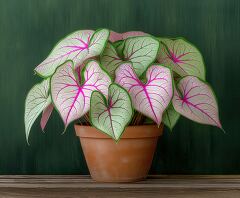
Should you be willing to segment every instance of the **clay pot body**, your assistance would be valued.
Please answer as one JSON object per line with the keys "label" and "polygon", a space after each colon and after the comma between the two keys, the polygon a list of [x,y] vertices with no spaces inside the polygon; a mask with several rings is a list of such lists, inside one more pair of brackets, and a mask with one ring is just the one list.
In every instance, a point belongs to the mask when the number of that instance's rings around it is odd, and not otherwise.
{"label": "clay pot body", "polygon": [[101,132],[94,127],[88,126],[75,125],[75,129],[77,136],[79,136],[81,144],[88,167],[91,175],[94,180],[100,182],[132,182],[142,180],[146,178],[150,169],[154,153],[157,143],[158,137],[162,134],[163,126],[158,127],[154,125],[130,126],[126,128],[119,142],[117,143],[107,135]]}

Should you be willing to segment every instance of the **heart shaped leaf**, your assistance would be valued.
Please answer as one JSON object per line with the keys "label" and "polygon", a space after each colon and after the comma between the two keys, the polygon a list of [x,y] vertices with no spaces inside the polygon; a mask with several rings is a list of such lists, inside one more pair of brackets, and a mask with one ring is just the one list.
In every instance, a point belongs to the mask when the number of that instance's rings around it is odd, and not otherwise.
{"label": "heart shaped leaf", "polygon": [[165,126],[166,125],[172,132],[172,130],[177,122],[180,116],[181,115],[177,112],[176,111],[173,107],[172,104],[170,105],[169,106],[164,113],[163,116],[162,120]]}
{"label": "heart shaped leaf", "polygon": [[117,68],[116,73],[116,82],[127,90],[131,97],[134,106],[136,110],[152,119],[159,125],[161,124],[162,114],[168,105],[171,100],[173,94],[172,81],[171,71],[167,68],[159,65],[153,65],[149,67],[146,73],[147,82],[145,83],[141,82],[134,71],[131,63],[124,63]]}
{"label": "heart shaped leaf", "polygon": [[119,56],[116,50],[112,44],[111,43],[107,43],[106,48],[104,50],[100,60],[101,60],[101,63],[106,69],[112,78],[114,78],[115,74],[115,69],[122,63],[122,59]]}
{"label": "heart shaped leaf", "polygon": [[74,62],[74,66],[78,67],[77,66],[83,63],[86,59],[100,55],[108,39],[109,33],[108,29],[101,29],[94,32],[90,30],[77,31],[71,34],[60,41],[54,48],[46,59],[39,65],[35,69],[36,73],[43,77],[47,77],[52,75],[58,66],[63,63],[67,60],[71,60]]}
{"label": "heart shaped leaf", "polygon": [[182,115],[190,119],[199,123],[212,125],[217,126],[220,128],[222,128],[221,124],[219,120],[218,109],[217,101],[216,100],[213,92],[209,85],[208,85],[196,77],[191,76],[187,76],[187,77],[182,78],[177,85],[178,91],[176,89],[174,95],[172,102],[175,110],[178,112]]}
{"label": "heart shaped leaf", "polygon": [[93,35],[90,41],[89,46],[89,52],[87,56],[87,58],[96,57],[94,56],[99,56],[100,54],[103,50],[106,45],[107,41],[109,37],[109,30],[105,29],[101,29],[103,30],[97,30]]}
{"label": "heart shaped leaf", "polygon": [[90,107],[90,99],[92,92],[96,90],[101,92],[106,96],[108,92],[108,88],[111,83],[111,79],[110,78],[105,71],[102,70],[98,62],[91,60],[86,64],[84,68],[81,72],[82,83],[79,82],[78,75],[75,71],[72,61],[68,61],[58,67],[55,72],[51,79],[51,90],[52,98],[53,102],[60,114],[62,118],[65,125],[65,130],[69,123],[79,118],[89,111]]}
{"label": "heart shaped leaf", "polygon": [[119,57],[117,53],[115,48],[110,44],[108,46],[103,52],[102,56],[100,57],[101,63],[110,71],[112,78],[113,76],[113,71],[119,66],[120,60],[124,61],[126,60],[132,62],[134,70],[138,76],[142,75],[142,74],[147,68],[156,58],[157,53],[159,48],[159,44],[158,40],[154,39],[153,37],[147,36],[141,36],[139,37],[133,37],[129,38],[124,41],[123,56],[124,57]]}
{"label": "heart shaped leaf", "polygon": [[122,88],[116,84],[111,84],[109,88],[108,99],[106,99],[104,95],[98,91],[94,91],[91,97],[91,105],[90,116],[92,124],[98,129],[110,136],[115,140],[118,141],[123,133],[125,128],[130,121],[132,117],[133,112],[132,107],[130,96],[128,95],[127,91]]}
{"label": "heart shaped leaf", "polygon": [[43,111],[41,119],[40,124],[42,131],[44,131],[46,125],[50,117],[54,107],[53,104],[51,104],[47,106]]}
{"label": "heart shaped leaf", "polygon": [[161,38],[160,41],[162,45],[160,45],[160,48],[157,59],[159,63],[170,67],[178,74],[183,77],[184,76],[190,75],[199,77],[201,79],[205,80],[205,67],[203,59],[201,54],[197,48],[192,44],[182,38],[173,40],[165,38]]}
{"label": "heart shaped leaf", "polygon": [[30,130],[33,124],[37,118],[41,113],[51,102],[51,98],[48,92],[49,92],[49,79],[45,79],[47,80],[44,80],[40,83],[35,85],[29,92],[26,98],[25,105],[25,114],[24,118],[25,122],[25,130],[27,142],[28,142],[28,138],[29,136]]}
{"label": "heart shaped leaf", "polygon": [[109,39],[111,42],[115,42],[120,40],[124,40],[130,37],[142,36],[147,35],[146,33],[139,31],[131,31],[123,33],[119,33],[112,31],[110,33]]}

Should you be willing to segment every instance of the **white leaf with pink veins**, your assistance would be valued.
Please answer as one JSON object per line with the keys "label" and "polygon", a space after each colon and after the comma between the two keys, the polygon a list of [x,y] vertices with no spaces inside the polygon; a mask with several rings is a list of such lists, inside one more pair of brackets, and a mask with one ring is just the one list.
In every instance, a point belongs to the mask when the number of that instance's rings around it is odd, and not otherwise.
{"label": "white leaf with pink veins", "polygon": [[69,35],[60,41],[54,48],[46,59],[34,69],[36,73],[43,77],[47,77],[52,75],[57,67],[62,64],[67,60],[72,60],[75,67],[81,65],[86,59],[100,55],[108,39],[109,35],[109,30],[105,29],[95,31],[89,30],[84,30],[75,32]]}
{"label": "white leaf with pink veins", "polygon": [[188,118],[199,123],[212,125],[217,126],[220,128],[222,128],[221,124],[219,120],[218,109],[217,101],[216,100],[213,92],[209,85],[200,80],[196,77],[192,76],[189,76],[182,78],[177,85],[178,91],[176,89],[175,91],[172,103],[176,111]]}
{"label": "white leaf with pink veins", "polygon": [[205,67],[204,63],[203,58],[200,52],[194,45],[182,38],[176,39],[160,38],[161,46],[160,44],[160,49],[158,53],[157,59],[160,64],[165,65],[169,67],[175,72],[181,76],[183,77],[189,75],[196,76],[204,80],[205,80]]}
{"label": "white leaf with pink veins", "polygon": [[73,64],[70,60],[66,62],[57,68],[51,79],[51,89],[52,99],[65,124],[65,129],[69,123],[81,117],[90,110],[90,99],[92,92],[96,90],[106,95],[108,94],[108,88],[111,83],[111,80],[107,73],[101,69],[100,65],[95,61],[89,61],[81,72],[82,79],[82,83],[81,85],[78,79],[78,75],[73,68]]}
{"label": "white leaf with pink veins", "polygon": [[173,93],[172,82],[172,78],[170,70],[168,68],[158,65],[154,64],[149,67],[146,73],[147,82],[145,83],[141,82],[134,71],[131,63],[124,63],[117,68],[116,73],[116,82],[123,87],[128,91],[130,95],[135,109],[153,120],[160,126],[162,119],[162,115],[165,109],[166,109],[172,98]]}

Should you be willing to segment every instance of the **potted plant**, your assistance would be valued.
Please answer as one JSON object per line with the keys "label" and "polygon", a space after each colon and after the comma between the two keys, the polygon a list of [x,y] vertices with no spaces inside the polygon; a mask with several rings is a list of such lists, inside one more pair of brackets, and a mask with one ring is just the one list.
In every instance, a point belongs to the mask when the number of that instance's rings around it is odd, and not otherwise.
{"label": "potted plant", "polygon": [[41,126],[43,131],[53,109],[57,110],[63,120],[65,127],[64,131],[71,122],[76,121],[75,128],[76,133],[80,138],[82,148],[92,177],[97,181],[110,182],[129,182],[144,179],[148,173],[156,146],[158,137],[162,134],[163,124],[172,129],[181,115],[199,123],[213,125],[223,129],[219,120],[217,101],[211,87],[205,82],[205,68],[202,56],[197,48],[183,38],[172,39],[168,38],[157,38],[142,32],[129,32],[121,34],[104,29],[94,31],[90,30],[81,30],[68,35],[57,44],[46,59],[35,68],[35,72],[44,79],[40,83],[34,86],[27,95],[25,107],[25,126],[27,143],[30,129],[37,117],[42,113]]}

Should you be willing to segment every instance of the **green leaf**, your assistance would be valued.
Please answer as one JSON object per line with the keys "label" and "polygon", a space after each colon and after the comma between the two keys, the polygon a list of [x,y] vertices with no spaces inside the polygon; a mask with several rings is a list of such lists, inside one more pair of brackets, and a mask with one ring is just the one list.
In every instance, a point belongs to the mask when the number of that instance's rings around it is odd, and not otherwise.
{"label": "green leaf", "polygon": [[118,55],[120,56],[118,57],[123,57],[124,42],[123,40],[119,41],[118,41],[114,43],[113,42],[113,46],[114,46],[116,50]]}
{"label": "green leaf", "polygon": [[124,48],[123,51],[124,56],[124,60],[130,61],[133,63],[133,67],[135,71],[138,76],[141,76],[142,74],[147,68],[151,63],[153,63],[156,58],[158,52],[159,46],[159,41],[152,37],[148,36],[144,36],[140,37],[134,37],[128,38],[125,42]]}
{"label": "green leaf", "polygon": [[112,83],[109,88],[108,98],[107,100],[101,92],[95,91],[92,93],[90,105],[91,106],[90,111],[90,118],[93,126],[105,133],[111,137],[116,141],[119,140],[126,127],[132,118],[133,112],[130,96],[128,95],[127,91],[122,88],[119,85]]}
{"label": "green leaf", "polygon": [[147,117],[145,117],[144,122],[144,124],[154,124],[154,121],[151,119]]}
{"label": "green leaf", "polygon": [[49,79],[45,79],[47,80],[44,80],[40,83],[35,85],[29,92],[26,98],[25,107],[25,114],[24,118],[25,122],[25,130],[27,142],[28,142],[28,138],[29,136],[30,130],[33,124],[37,118],[46,107],[51,104],[51,98],[48,92],[49,92]]}
{"label": "green leaf", "polygon": [[137,37],[131,37],[125,40],[123,43],[119,42],[115,44],[113,45],[115,45],[117,49],[116,49],[110,42],[103,52],[100,58],[102,64],[109,72],[112,78],[113,76],[114,78],[114,72],[115,70],[119,65],[122,61],[130,61],[133,65],[133,67],[135,71],[138,76],[141,76],[148,66],[155,61],[158,52],[159,46],[159,41],[154,38],[150,36],[139,36]]}
{"label": "green leaf", "polygon": [[182,77],[189,75],[195,76],[200,78],[201,79],[205,80],[205,67],[204,63],[203,58],[200,52],[194,45],[182,38],[176,39],[160,38],[160,49],[158,54],[157,59],[159,63],[170,67],[171,69]]}
{"label": "green leaf", "polygon": [[170,104],[168,108],[166,110],[163,115],[163,119],[162,120],[164,124],[165,125],[172,131],[173,128],[177,122],[180,116],[180,114],[179,113],[174,110],[176,109],[174,109],[172,104]]}
{"label": "green leaf", "polygon": [[101,57],[101,63],[106,69],[112,78],[114,78],[115,74],[115,69],[122,63],[122,59],[119,56],[116,50],[113,45],[109,42],[108,44],[107,42],[106,48],[105,48],[103,53]]}

